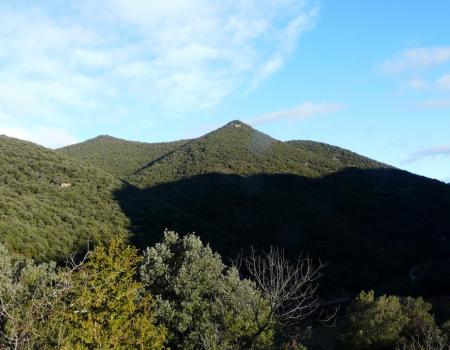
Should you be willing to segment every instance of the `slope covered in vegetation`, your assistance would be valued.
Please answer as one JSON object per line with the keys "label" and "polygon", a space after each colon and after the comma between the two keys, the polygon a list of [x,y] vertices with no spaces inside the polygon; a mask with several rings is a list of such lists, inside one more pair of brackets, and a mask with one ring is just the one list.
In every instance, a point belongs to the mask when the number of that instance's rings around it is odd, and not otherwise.
{"label": "slope covered in vegetation", "polygon": [[136,242],[142,247],[154,242],[165,227],[176,229],[184,233],[194,231],[198,233],[215,248],[227,256],[233,256],[242,249],[247,249],[251,246],[267,249],[271,245],[285,247],[291,256],[306,252],[329,263],[327,272],[338,285],[357,289],[408,278],[408,270],[418,263],[449,254],[450,193],[447,187],[438,182],[393,169],[350,169],[313,180],[297,175],[267,174],[248,176],[217,174],[204,174],[174,182],[155,186],[142,190],[130,187],[117,194],[125,212],[133,222]]}
{"label": "slope covered in vegetation", "polygon": [[318,156],[324,157],[332,160],[339,163],[344,167],[371,168],[382,168],[387,167],[387,165],[373,160],[348,150],[335,146],[319,142],[298,140],[288,141],[287,143],[299,149],[312,152]]}
{"label": "slope covered in vegetation", "polygon": [[39,260],[55,259],[60,258],[81,248],[85,248],[88,241],[106,240],[116,233],[125,233],[128,222],[111,192],[120,189],[121,183],[111,175],[101,170],[34,144],[3,136],[0,137],[0,239],[13,253]]}
{"label": "slope covered in vegetation", "polygon": [[373,168],[386,167],[385,165],[340,148],[316,142],[304,141],[281,142],[262,133],[239,121],[233,121],[224,126],[197,139],[164,143],[143,143],[127,141],[105,136],[100,136],[82,143],[66,147],[58,150],[75,158],[86,161],[107,171],[124,180],[141,188],[182,179],[201,174],[212,173],[251,175],[263,173],[272,174],[288,173],[311,177],[322,176],[352,166],[363,168]]}
{"label": "slope covered in vegetation", "polygon": [[[226,350],[321,350],[325,349],[376,350],[422,349],[437,350],[448,350],[450,338],[449,314],[435,314],[441,309],[420,298],[386,295],[377,296],[373,291],[362,292],[336,317],[332,300],[325,301],[318,295],[316,287],[321,279],[322,265],[306,257],[296,261],[288,261],[280,249],[273,249],[266,253],[255,252],[242,258],[242,264],[227,266],[219,255],[192,233],[181,238],[176,232],[165,232],[162,241],[140,252],[120,238],[99,245],[82,259],[71,265],[62,266],[14,259],[0,242],[0,349],[24,349],[107,349],[192,350],[203,349]],[[341,326],[333,327],[334,321]]]}
{"label": "slope covered in vegetation", "polygon": [[[130,184],[115,193],[125,214],[131,219],[135,242],[142,248],[157,241],[163,228],[172,228],[184,233],[196,231],[219,252],[232,257],[238,252],[251,246],[266,248],[270,245],[282,246],[293,256],[305,251],[329,263],[328,272],[334,279],[336,285],[355,289],[407,279],[409,267],[436,257],[444,257],[450,253],[450,188],[443,183],[396,169],[346,150],[317,142],[305,141],[280,142],[238,121],[234,121],[199,138],[173,145],[165,154],[160,153],[138,171],[124,170],[122,180]],[[118,166],[112,153],[104,153],[105,168]],[[93,152],[91,161],[99,163],[98,153]],[[90,154],[88,148],[82,153]]]}
{"label": "slope covered in vegetation", "polygon": [[[345,162],[332,158],[313,149],[294,147],[290,144],[276,140],[262,133],[239,121],[233,121],[221,128],[184,144],[155,162],[128,177],[126,181],[141,188],[145,188],[156,184],[172,182],[202,174],[215,173],[243,175],[268,174],[294,174],[309,177],[316,177],[328,174],[342,169],[347,166]],[[359,163],[365,167],[380,166],[375,162],[366,162],[365,164]]]}
{"label": "slope covered in vegetation", "polygon": [[88,162],[122,179],[140,170],[145,166],[172,151],[177,147],[185,143],[187,141],[181,141],[162,143],[148,143],[128,141],[108,136],[99,136],[95,138],[84,142],[59,149],[58,151],[71,157]]}

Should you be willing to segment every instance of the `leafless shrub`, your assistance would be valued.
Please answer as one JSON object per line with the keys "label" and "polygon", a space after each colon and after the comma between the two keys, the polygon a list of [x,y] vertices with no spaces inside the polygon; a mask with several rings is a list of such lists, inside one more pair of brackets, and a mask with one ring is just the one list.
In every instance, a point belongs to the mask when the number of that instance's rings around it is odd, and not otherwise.
{"label": "leafless shrub", "polygon": [[421,330],[420,334],[411,336],[400,344],[397,348],[397,350],[450,350],[449,339],[436,327],[428,327],[428,328]]}
{"label": "leafless shrub", "polygon": [[286,258],[283,250],[276,248],[271,248],[268,252],[258,253],[253,249],[248,257],[239,259],[234,264],[243,266],[262,294],[263,302],[269,304],[269,313],[261,315],[261,305],[253,305],[256,320],[260,320],[260,327],[257,335],[268,327],[273,326],[283,335],[292,339],[297,339],[307,335],[310,331],[309,321],[316,319],[321,315],[321,321],[331,320],[335,316],[336,311],[326,314],[320,312],[320,302],[317,292],[319,279],[322,275],[322,270],[324,266],[321,262],[315,264],[310,257],[299,258],[296,262],[291,262]]}

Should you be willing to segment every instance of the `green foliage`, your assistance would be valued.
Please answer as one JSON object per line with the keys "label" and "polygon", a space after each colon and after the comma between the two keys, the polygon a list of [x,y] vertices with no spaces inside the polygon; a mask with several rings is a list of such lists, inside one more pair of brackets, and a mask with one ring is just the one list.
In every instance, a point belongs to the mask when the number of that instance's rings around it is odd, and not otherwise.
{"label": "green foliage", "polygon": [[442,326],[442,330],[444,335],[449,339],[450,339],[450,320],[446,321]]}
{"label": "green foliage", "polygon": [[281,350],[307,350],[307,348],[301,344],[294,340],[294,341],[289,342],[282,345]]}
{"label": "green foliage", "polygon": [[67,274],[57,269],[55,263],[35,265],[31,260],[22,261],[14,260],[0,243],[0,349],[36,349],[50,348],[55,334],[49,324],[54,311],[59,307],[63,289],[67,284]]}
{"label": "green foliage", "polygon": [[[185,143],[139,171],[132,174],[125,179],[130,183],[142,188],[153,186],[157,184],[170,182],[197,175],[208,173],[214,173],[248,175],[264,173],[265,174],[294,174],[309,177],[322,176],[345,168],[347,164],[311,150],[295,147],[288,143],[278,141],[238,121],[234,121],[221,128],[203,136]],[[379,167],[380,163],[367,161],[365,167]]]}
{"label": "green foliage", "polygon": [[373,290],[369,292],[361,292],[359,296],[353,301],[348,310],[346,324],[342,336],[342,341],[347,349],[363,350],[364,349],[393,349],[399,340],[401,332],[408,322],[407,316],[403,312],[399,297],[393,296],[382,296],[379,298],[375,298]]}
{"label": "green foliage", "polygon": [[[182,233],[195,231],[216,250],[227,257],[234,257],[237,252],[252,246],[266,250],[270,244],[283,247],[290,256],[297,256],[300,251],[305,251],[328,262],[327,276],[333,275],[333,280],[326,279],[324,283],[354,291],[373,286],[406,280],[411,267],[433,258],[449,255],[450,247],[442,241],[450,236],[450,187],[441,183],[392,168],[349,151],[325,144],[308,141],[280,142],[238,121],[234,121],[221,128],[196,139],[173,143],[155,144],[143,144],[102,137],[60,150],[71,156],[88,161],[111,172],[130,185],[115,193],[124,212],[132,220],[133,241],[141,248],[154,244],[164,228],[168,227]],[[439,290],[443,288],[441,278],[435,284]]]}
{"label": "green foliage", "polygon": [[450,350],[450,344],[449,339],[438,327],[434,326],[435,327],[425,328],[421,329],[418,333],[409,336],[401,340],[396,349],[397,350]]}
{"label": "green foliage", "polygon": [[403,336],[407,337],[416,335],[423,331],[436,328],[435,320],[431,313],[432,305],[421,298],[416,298],[406,297],[401,300],[402,304],[402,310],[404,315],[408,318],[408,322],[405,326],[402,331]]}
{"label": "green foliage", "polygon": [[390,167],[385,164],[376,161],[345,149],[319,142],[298,140],[286,142],[290,145],[302,150],[311,152],[323,158],[332,160],[339,163],[344,167],[356,167],[361,169],[368,168],[383,168]]}
{"label": "green foliage", "polygon": [[[13,254],[42,261],[61,258],[76,250],[86,248],[86,242],[111,239],[113,233],[124,233],[129,223],[111,194],[122,185],[110,175],[94,167],[33,144],[6,137],[0,135],[0,240]],[[62,188],[61,183],[71,183],[70,187]]]}
{"label": "green foliage", "polygon": [[206,173],[220,173],[245,175],[263,173],[287,173],[313,177],[328,174],[350,166],[364,168],[387,167],[382,164],[348,151],[324,144],[306,141],[281,142],[255,130],[240,121],[233,121],[221,128],[197,139],[165,143],[143,143],[126,141],[106,136],[101,136],[85,142],[60,149],[59,151],[75,158],[87,161],[141,188]]}
{"label": "green foliage", "polygon": [[[209,246],[204,246],[198,237],[191,235],[180,238],[175,232],[166,232],[163,241],[146,250],[140,276],[148,291],[155,296],[157,303],[158,320],[168,327],[169,333],[170,345],[172,349],[249,349],[263,349],[272,342],[272,327],[260,330],[260,325],[267,317],[268,308],[266,303],[251,281],[241,279],[235,269],[227,269],[217,253],[213,253]],[[253,309],[258,304],[258,310]]]}
{"label": "green foliage", "polygon": [[[0,349],[22,349],[26,350],[45,349],[81,350],[96,349],[164,349],[166,344],[172,349],[196,349],[215,350],[258,349],[307,350],[303,345],[295,341],[275,346],[275,324],[261,327],[270,318],[270,307],[254,283],[240,277],[237,270],[224,265],[219,255],[203,244],[197,236],[191,234],[181,238],[175,232],[165,232],[163,241],[145,251],[142,258],[134,248],[126,244],[122,237],[114,239],[106,246],[100,243],[83,261],[58,268],[55,263],[37,264],[30,260],[21,260],[14,257],[0,243]],[[348,308],[340,344],[342,349],[375,350],[449,350],[449,326],[447,322],[439,329],[431,313],[431,305],[420,298],[385,296],[375,297],[374,292],[361,292]]]}
{"label": "green foliage", "polygon": [[170,152],[188,141],[181,141],[162,143],[148,143],[128,141],[108,136],[99,136],[99,137],[77,144],[65,147],[58,150],[61,153],[80,160],[88,162],[114,175],[118,178],[123,179],[132,174],[139,171],[144,167]]}
{"label": "green foliage", "polygon": [[108,246],[100,245],[90,254],[88,262],[82,266],[76,277],[74,286],[70,291],[66,301],[68,306],[60,317],[59,322],[65,325],[65,333],[62,349],[146,349],[163,349],[165,338],[165,329],[154,324],[154,305],[151,295],[147,293],[143,294],[142,284],[135,279],[137,266],[141,259],[137,254],[136,249],[126,245],[122,239],[118,238],[112,240]]}
{"label": "green foliage", "polygon": [[416,339],[423,336],[424,332],[435,332],[440,333],[435,324],[434,318],[430,313],[431,309],[431,305],[420,298],[416,299],[409,297],[402,299],[396,296],[388,296],[384,295],[376,298],[373,291],[368,292],[361,292],[348,308],[345,323],[341,337],[341,341],[343,348],[347,349],[370,350],[394,349],[398,346],[408,344],[412,339]]}
{"label": "green foliage", "polygon": [[[109,137],[101,137],[54,152],[26,143],[6,138],[0,139],[0,239],[13,253],[43,261],[62,257],[75,250],[86,248],[86,241],[105,241],[128,226],[127,215],[131,222],[134,241],[141,249],[156,242],[162,229],[169,227],[183,233],[197,231],[216,250],[229,258],[251,246],[265,249],[270,245],[282,246],[291,257],[303,250],[330,263],[326,273],[333,278],[323,281],[352,291],[406,279],[411,267],[433,258],[448,257],[450,246],[444,242],[450,238],[450,187],[441,183],[410,174],[336,147],[309,141],[280,142],[238,121],[234,121],[215,131],[196,139],[169,143],[150,144],[130,142]],[[130,185],[124,186],[112,176],[93,166],[102,168]],[[444,289],[440,277],[434,283],[438,289]],[[60,188],[62,182],[72,183],[70,188]]]}
{"label": "green foliage", "polygon": [[4,247],[0,244],[0,349],[132,349],[164,349],[165,329],[154,324],[154,303],[149,293],[143,293],[142,284],[136,281],[136,269],[140,259],[135,248],[125,245],[122,239],[118,238],[111,241],[108,247],[100,245],[90,255],[87,263],[57,269],[55,264],[35,264],[31,261],[14,260]]}

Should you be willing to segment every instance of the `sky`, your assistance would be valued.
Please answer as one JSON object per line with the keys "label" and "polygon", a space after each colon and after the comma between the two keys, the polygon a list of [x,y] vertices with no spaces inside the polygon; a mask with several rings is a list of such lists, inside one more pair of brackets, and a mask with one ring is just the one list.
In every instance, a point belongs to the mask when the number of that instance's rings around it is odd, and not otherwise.
{"label": "sky", "polygon": [[29,140],[53,149],[104,134],[137,141],[156,142],[197,137],[236,118],[280,140],[307,139],[333,144],[415,173],[450,182],[450,0],[358,0],[85,0],[0,0],[0,134]]}

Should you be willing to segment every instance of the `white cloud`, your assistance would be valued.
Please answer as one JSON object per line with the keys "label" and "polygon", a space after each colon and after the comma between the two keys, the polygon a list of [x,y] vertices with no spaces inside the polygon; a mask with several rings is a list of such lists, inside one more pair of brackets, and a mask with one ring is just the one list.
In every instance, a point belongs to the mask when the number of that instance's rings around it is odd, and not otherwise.
{"label": "white cloud", "polygon": [[450,107],[450,98],[446,99],[440,98],[435,98],[431,99],[427,99],[419,102],[418,105],[419,107],[427,109],[439,109],[446,108]]}
{"label": "white cloud", "polygon": [[450,156],[450,145],[442,145],[434,147],[428,148],[427,148],[417,151],[409,155],[409,157],[404,161],[407,163],[415,162],[426,158],[441,156]]}
{"label": "white cloud", "polygon": [[444,90],[450,89],[450,73],[447,73],[443,75],[438,79],[438,86],[442,89],[446,89]]}
{"label": "white cloud", "polygon": [[447,72],[450,67],[450,46],[435,46],[431,47],[425,47],[413,48],[400,52],[392,58],[383,62],[380,66],[382,72],[396,76],[402,86],[407,88],[400,90],[406,94],[410,93],[415,105],[425,109],[448,108],[450,105],[450,98],[443,93],[446,90],[450,90],[450,73]]}
{"label": "white cloud", "polygon": [[384,72],[390,74],[394,74],[410,70],[414,71],[441,65],[450,62],[450,47],[446,46],[437,46],[433,47],[423,47],[407,49],[401,52],[392,58],[382,63],[381,67]]}
{"label": "white cloud", "polygon": [[308,12],[301,14],[291,21],[284,31],[278,34],[278,40],[280,44],[273,54],[259,67],[250,87],[250,89],[253,89],[270,76],[280,69],[284,64],[286,58],[295,47],[296,42],[299,36],[304,32],[314,27],[315,25],[319,10],[316,6]]}
{"label": "white cloud", "polygon": [[219,2],[208,0],[179,0],[168,4],[161,2],[115,0],[105,3],[106,13],[117,22],[132,26],[143,44],[135,49],[143,50],[150,59],[134,61],[130,67],[126,64],[117,68],[119,73],[133,75],[139,82],[140,87],[144,81],[152,92],[151,96],[168,108],[176,106],[185,106],[196,109],[213,106],[240,87],[255,87],[279,69],[294,48],[301,33],[313,27],[318,12],[316,8],[308,8],[306,1],[281,0],[245,1],[226,0]]}
{"label": "white cloud", "polygon": [[17,122],[9,125],[37,125],[55,128],[91,123],[122,110],[125,119],[135,111],[150,110],[159,115],[187,112],[215,106],[232,93],[255,88],[282,67],[294,49],[302,33],[314,27],[318,14],[318,8],[310,5],[309,0],[222,0],[175,0],[171,1],[125,0],[69,0],[57,5],[52,1],[45,0],[28,5],[0,3],[0,114],[8,115]]}
{"label": "white cloud", "polygon": [[426,89],[429,85],[428,82],[423,79],[419,78],[413,78],[407,82],[407,85],[410,89],[415,90],[422,90]]}
{"label": "white cloud", "polygon": [[291,109],[272,112],[259,116],[249,119],[248,122],[253,125],[257,125],[281,120],[301,120],[325,114],[331,114],[340,111],[345,107],[343,105],[335,103],[320,103],[306,102]]}
{"label": "white cloud", "polygon": [[44,127],[40,128],[28,128],[14,127],[2,126],[0,123],[0,135],[5,135],[23,140],[30,141],[49,148],[56,148],[64,146],[69,144],[73,144],[79,142],[79,140],[73,136],[62,130],[54,128],[48,128]]}
{"label": "white cloud", "polygon": [[[69,0],[55,7],[53,2],[44,0],[27,6],[0,3],[0,121],[16,135],[42,143],[39,137],[44,127],[60,133],[46,133],[58,143],[68,137],[60,139],[61,129],[95,123],[121,112],[120,118],[146,118],[135,114],[134,110],[150,110],[159,115],[187,112],[212,107],[234,92],[247,90],[255,87],[281,68],[295,47],[301,34],[314,26],[319,11],[306,0],[226,0],[218,2],[213,0],[175,0],[170,2],[139,0]],[[27,132],[30,125],[42,127],[40,132]]]}

